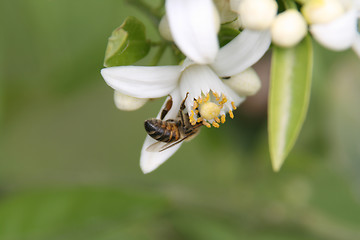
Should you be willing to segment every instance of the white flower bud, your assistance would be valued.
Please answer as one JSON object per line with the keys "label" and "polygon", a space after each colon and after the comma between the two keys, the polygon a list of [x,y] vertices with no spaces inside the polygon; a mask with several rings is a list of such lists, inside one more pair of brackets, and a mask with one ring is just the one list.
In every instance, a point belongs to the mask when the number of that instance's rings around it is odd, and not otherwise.
{"label": "white flower bud", "polygon": [[142,107],[148,100],[149,99],[143,98],[145,99],[139,98],[137,98],[123,94],[117,91],[115,91],[114,94],[114,101],[117,108],[124,111],[133,111],[138,109]]}
{"label": "white flower bud", "polygon": [[304,17],[309,24],[316,24],[327,23],[339,17],[343,14],[345,10],[343,5],[342,4],[339,0],[310,0],[305,3],[302,8],[301,11],[302,12]]}
{"label": "white flower bud", "polygon": [[271,27],[272,41],[277,45],[284,47],[290,47],[294,46],[300,42],[305,36],[307,32],[307,25],[305,20],[301,14],[297,10],[289,9],[278,15],[273,22]]}
{"label": "white flower bud", "polygon": [[239,15],[240,22],[243,27],[254,30],[264,30],[269,28],[275,17],[277,12],[278,6],[275,0],[243,0],[240,4],[237,11]]}
{"label": "white flower bud", "polygon": [[241,96],[249,96],[253,95],[257,93],[261,86],[261,82],[260,79],[257,74],[253,68],[249,68],[244,71],[236,75],[230,77],[232,78],[223,81],[227,85],[237,93]]}
{"label": "white flower bud", "polygon": [[173,41],[173,38],[170,29],[167,17],[165,14],[161,19],[158,27],[160,35],[166,40],[171,41]]}

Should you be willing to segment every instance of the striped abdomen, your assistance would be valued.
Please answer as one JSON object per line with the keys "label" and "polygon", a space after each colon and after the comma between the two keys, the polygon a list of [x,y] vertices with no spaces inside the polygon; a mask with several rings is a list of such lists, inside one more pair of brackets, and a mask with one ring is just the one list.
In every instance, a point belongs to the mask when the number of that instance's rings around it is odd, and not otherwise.
{"label": "striped abdomen", "polygon": [[174,142],[180,139],[180,133],[177,125],[176,122],[172,121],[164,121],[157,119],[150,119],[145,121],[145,130],[147,131],[148,135],[155,139],[155,140],[163,142]]}

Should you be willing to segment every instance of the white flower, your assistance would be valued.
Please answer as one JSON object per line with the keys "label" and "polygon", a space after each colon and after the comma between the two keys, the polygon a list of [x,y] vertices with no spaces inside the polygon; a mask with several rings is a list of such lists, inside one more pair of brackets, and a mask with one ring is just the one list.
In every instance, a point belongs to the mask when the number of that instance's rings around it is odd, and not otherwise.
{"label": "white flower", "polygon": [[[321,23],[314,22],[310,26],[310,31],[315,39],[324,46],[332,50],[341,51],[352,47],[360,58],[360,51],[359,47],[360,43],[360,40],[357,23],[360,16],[360,0],[338,0],[338,4],[342,4],[343,9],[338,9],[336,15],[332,13],[336,11],[334,9],[331,14],[336,16],[335,17],[331,17],[329,21],[324,21]],[[309,10],[307,10],[307,15],[311,15],[313,13]],[[317,8],[311,10],[315,11],[321,11]],[[327,8],[327,4],[324,4],[323,8]]]}
{"label": "white flower", "polygon": [[[243,101],[244,97],[240,97],[228,85],[224,84],[222,79],[226,79],[247,69],[260,59],[267,50],[271,42],[270,31],[257,31],[245,30],[229,43],[220,49],[214,60],[208,64],[199,64],[187,58],[181,66],[157,66],[153,67],[139,66],[126,66],[114,67],[102,69],[101,73],[107,84],[116,90],[124,94],[138,98],[157,98],[168,95],[171,95],[173,102],[172,107],[165,117],[165,119],[173,119],[177,116],[181,102],[185,97],[188,92],[189,94],[185,104],[187,112],[192,123],[202,121],[204,125],[209,126],[219,127],[219,123],[225,122],[225,116],[227,112],[233,118],[233,110]],[[157,141],[147,135],[141,153],[140,165],[143,172],[147,173],[152,171],[174,154],[181,144],[175,146],[161,152],[152,152],[146,151],[146,148]],[[200,118],[196,113],[197,107],[200,112]]]}
{"label": "white flower", "polygon": [[167,0],[165,5],[167,18],[172,37],[179,48],[187,57],[196,62],[201,64],[205,64],[213,62],[219,49],[219,45],[217,35],[220,25],[219,15],[212,0]]}

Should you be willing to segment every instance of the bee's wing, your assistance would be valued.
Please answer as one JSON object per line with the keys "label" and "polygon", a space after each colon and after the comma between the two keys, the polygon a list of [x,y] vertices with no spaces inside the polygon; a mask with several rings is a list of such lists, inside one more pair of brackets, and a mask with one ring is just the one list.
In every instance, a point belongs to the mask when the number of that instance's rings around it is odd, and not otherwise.
{"label": "bee's wing", "polygon": [[157,142],[156,142],[152,144],[146,148],[146,151],[153,152],[158,152],[162,151],[163,148],[166,147],[172,143],[168,143],[159,141]]}
{"label": "bee's wing", "polygon": [[180,143],[188,138],[190,136],[186,136],[181,139],[177,140],[179,141],[169,143],[161,142],[160,141],[153,144],[149,146],[146,150],[146,151],[153,152],[161,152],[170,148]]}

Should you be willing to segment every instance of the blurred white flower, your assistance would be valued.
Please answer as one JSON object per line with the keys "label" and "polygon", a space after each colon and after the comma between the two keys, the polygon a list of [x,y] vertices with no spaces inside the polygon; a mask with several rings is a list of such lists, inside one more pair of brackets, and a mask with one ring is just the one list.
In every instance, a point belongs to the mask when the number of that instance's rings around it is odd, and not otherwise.
{"label": "blurred white flower", "polygon": [[[343,0],[321,1],[320,6],[313,3],[312,2],[316,0],[312,0],[305,4],[303,10],[304,14],[311,25],[310,26],[310,31],[315,39],[324,46],[332,50],[339,51],[345,50],[352,47],[360,58],[360,38],[358,30],[358,20],[360,16],[360,0]],[[314,17],[317,13],[322,13],[322,17]]]}
{"label": "blurred white flower", "polygon": [[[209,126],[219,127],[219,123],[224,123],[226,112],[233,118],[233,111],[245,98],[240,96],[226,84],[224,84],[225,79],[238,74],[251,66],[261,58],[269,47],[271,40],[269,31],[257,31],[245,30],[229,43],[219,50],[213,61],[205,65],[197,63],[187,58],[181,66],[157,66],[153,67],[139,66],[124,66],[105,68],[100,71],[107,84],[119,92],[126,95],[138,98],[157,98],[168,95],[172,96],[173,103],[172,107],[165,117],[165,119],[173,119],[177,117],[181,102],[184,99],[187,92],[189,93],[186,103],[186,109],[190,119],[191,123],[202,122],[205,126]],[[157,141],[147,135],[141,153],[140,165],[143,172],[147,173],[152,171],[174,154],[181,144],[175,146],[161,152],[150,152],[145,150],[151,145]],[[200,112],[200,118],[196,112],[197,108]]]}

